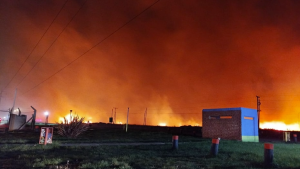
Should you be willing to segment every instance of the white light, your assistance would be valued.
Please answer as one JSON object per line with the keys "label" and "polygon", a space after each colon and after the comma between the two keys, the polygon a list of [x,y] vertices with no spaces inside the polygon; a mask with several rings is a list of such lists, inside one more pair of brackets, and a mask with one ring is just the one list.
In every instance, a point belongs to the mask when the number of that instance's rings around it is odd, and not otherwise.
{"label": "white light", "polygon": [[43,113],[47,116],[49,115],[49,112],[47,112]]}
{"label": "white light", "polygon": [[160,123],[157,125],[162,126],[167,126],[167,124],[165,123]]}

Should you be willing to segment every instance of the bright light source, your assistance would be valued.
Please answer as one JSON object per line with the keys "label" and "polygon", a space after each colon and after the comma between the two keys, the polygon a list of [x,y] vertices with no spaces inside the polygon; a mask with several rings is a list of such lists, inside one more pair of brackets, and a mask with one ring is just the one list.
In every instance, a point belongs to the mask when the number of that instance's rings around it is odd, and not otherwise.
{"label": "bright light source", "polygon": [[167,124],[165,123],[160,123],[157,125],[162,126],[167,126]]}
{"label": "bright light source", "polygon": [[46,111],[44,114],[47,116],[49,115],[49,112]]}

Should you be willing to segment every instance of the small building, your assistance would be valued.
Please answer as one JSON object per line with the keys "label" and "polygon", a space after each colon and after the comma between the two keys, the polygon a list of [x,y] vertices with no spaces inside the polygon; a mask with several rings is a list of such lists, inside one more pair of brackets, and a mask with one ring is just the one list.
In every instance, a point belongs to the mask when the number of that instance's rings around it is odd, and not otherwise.
{"label": "small building", "polygon": [[232,108],[210,109],[203,109],[202,114],[202,134],[203,138],[219,138],[228,139],[239,140],[247,142],[259,142],[258,129],[258,118],[256,109],[252,109],[239,107],[240,108]]}

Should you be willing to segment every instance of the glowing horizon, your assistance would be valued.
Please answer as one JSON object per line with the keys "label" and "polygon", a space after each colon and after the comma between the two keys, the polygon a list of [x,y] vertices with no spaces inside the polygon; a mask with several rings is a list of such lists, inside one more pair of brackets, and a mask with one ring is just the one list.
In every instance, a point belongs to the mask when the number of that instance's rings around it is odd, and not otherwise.
{"label": "glowing horizon", "polygon": [[[261,122],[260,125],[260,129],[271,129],[285,131],[300,131],[299,123],[286,124],[283,122],[275,121],[271,121],[269,122]],[[176,126],[174,127],[187,126],[197,126],[201,127],[203,126],[198,124],[200,123],[190,123],[176,122],[176,125],[175,123],[157,122],[159,123],[148,124],[146,125],[153,126],[167,126],[171,127]],[[65,117],[68,123],[70,120],[70,116],[68,113]],[[64,117],[60,117],[58,120],[59,122],[63,122]],[[93,123],[91,120],[85,120],[84,123]],[[124,124],[123,122],[119,121],[117,121],[116,124]],[[144,124],[129,123],[129,124],[142,125]],[[94,123],[96,123],[100,122],[105,123],[105,122],[101,121],[95,121]],[[106,123],[110,123],[108,122],[106,122]]]}
{"label": "glowing horizon", "polygon": [[[72,110],[77,111],[80,116],[86,117],[85,121],[108,122],[112,114],[116,112],[116,122],[126,123],[127,117],[127,110],[130,106],[129,124],[139,124],[158,125],[165,122],[167,126],[202,125],[201,109],[212,108],[241,107],[256,109],[256,95],[261,97],[261,124],[266,127],[299,129],[296,124],[300,121],[299,91],[300,77],[299,63],[300,43],[296,37],[300,37],[300,26],[299,14],[300,4],[293,1],[287,3],[279,1],[253,1],[249,0],[241,2],[229,1],[222,3],[215,1],[191,1],[179,0],[171,5],[162,0],[152,5],[152,1],[81,1],[68,1],[66,7],[63,1],[32,1],[25,3],[16,0],[0,1],[1,11],[0,30],[1,34],[0,85],[0,110],[7,110],[13,106],[20,109],[28,117],[32,116],[32,105],[37,111],[37,118],[45,121],[44,111],[50,111],[48,122],[55,122]],[[18,92],[14,103],[14,95],[16,87]],[[0,112],[2,118],[8,112]]]}

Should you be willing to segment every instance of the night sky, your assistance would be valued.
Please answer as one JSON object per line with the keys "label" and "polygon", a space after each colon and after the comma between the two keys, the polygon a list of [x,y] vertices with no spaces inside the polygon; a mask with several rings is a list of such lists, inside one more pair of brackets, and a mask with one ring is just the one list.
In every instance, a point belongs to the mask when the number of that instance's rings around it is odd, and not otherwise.
{"label": "night sky", "polygon": [[[143,124],[145,108],[147,108],[147,124],[156,125],[161,122],[170,125],[201,125],[202,109],[213,108],[245,107],[256,109],[256,95],[261,97],[261,122],[283,122],[287,124],[299,124],[300,114],[300,64],[300,1],[294,0],[243,0],[214,0],[210,1],[202,0],[123,0],[30,0],[26,1],[10,0],[0,0],[0,91],[2,91],[0,109],[5,110],[12,107],[15,89],[18,89],[15,107],[19,107],[25,114],[31,116],[32,112],[31,105],[38,110],[38,119],[44,120],[43,111],[50,111],[49,122],[57,122],[59,118],[67,115],[71,111],[94,122],[107,122],[113,108],[117,107],[117,121],[125,123],[129,106],[129,124]],[[8,114],[0,111],[1,116]]]}

